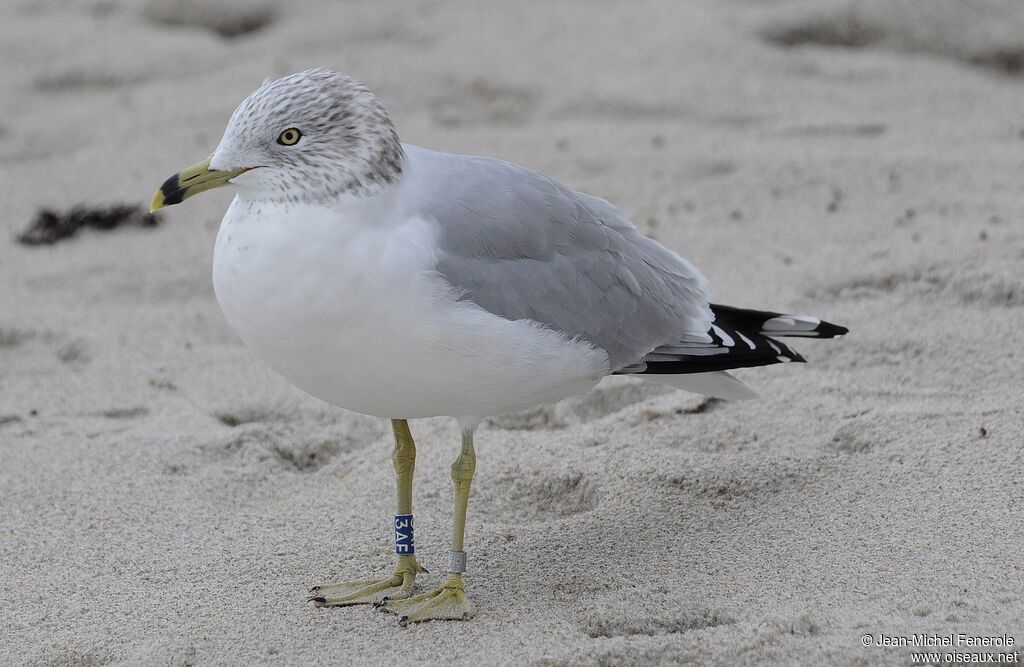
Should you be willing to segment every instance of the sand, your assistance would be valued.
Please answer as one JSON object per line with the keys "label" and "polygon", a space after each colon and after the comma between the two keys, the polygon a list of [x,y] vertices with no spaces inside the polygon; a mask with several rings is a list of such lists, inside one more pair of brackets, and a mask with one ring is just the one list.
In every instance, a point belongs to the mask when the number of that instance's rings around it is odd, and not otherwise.
{"label": "sand", "polygon": [[[1024,637],[1024,479],[1024,332],[1024,13],[1019,2],[582,2],[419,2],[8,0],[0,12],[0,663],[41,665],[346,664],[910,664],[910,648],[862,647],[862,636],[960,633]],[[319,403],[261,366],[223,321],[209,284],[213,240],[230,192],[218,190],[166,211],[159,227],[88,231],[52,246],[26,247],[13,241],[41,207],[145,203],[164,177],[210,154],[233,107],[265,78],[317,65],[345,70],[371,86],[391,111],[403,140],[437,149],[505,157],[615,202],[646,232],[701,266],[721,303],[815,314],[852,328],[843,341],[795,343],[811,362],[740,372],[763,396],[756,402],[719,403],[622,378],[553,408],[492,420],[481,429],[467,543],[476,620],[398,628],[395,618],[366,609],[313,609],[303,601],[311,584],[389,572],[393,483],[387,424]],[[436,582],[445,567],[457,431],[450,419],[413,422],[420,450],[414,491],[418,550]]]}

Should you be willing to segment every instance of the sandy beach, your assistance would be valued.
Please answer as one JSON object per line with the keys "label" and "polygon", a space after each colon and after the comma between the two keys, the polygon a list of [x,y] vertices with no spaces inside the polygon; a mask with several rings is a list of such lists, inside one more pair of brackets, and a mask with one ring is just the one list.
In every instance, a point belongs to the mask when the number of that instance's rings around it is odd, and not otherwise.
{"label": "sandy beach", "polygon": [[[541,2],[254,0],[8,0],[0,9],[0,665],[594,664],[911,665],[913,648],[877,645],[882,636],[1009,636],[1012,647],[947,651],[1017,651],[1024,636],[1024,5],[1013,0],[730,1]],[[706,274],[717,303],[816,315],[852,330],[838,342],[793,341],[809,362],[737,372],[762,398],[729,404],[621,377],[553,407],[491,419],[477,433],[478,466],[469,508],[467,589],[478,610],[475,620],[401,627],[372,608],[314,609],[304,601],[311,585],[390,572],[394,484],[388,423],[329,406],[297,390],[259,362],[226,325],[212,292],[210,269],[214,238],[231,193],[223,189],[161,212],[159,225],[85,231],[53,245],[26,246],[15,240],[41,209],[146,203],[166,176],[211,154],[234,107],[264,79],[315,66],[339,69],[366,83],[389,109],[403,141],[440,150],[510,159],[617,204],[647,234],[688,258]],[[457,427],[449,418],[411,422],[419,450],[415,482],[417,549],[432,587],[446,569]]]}

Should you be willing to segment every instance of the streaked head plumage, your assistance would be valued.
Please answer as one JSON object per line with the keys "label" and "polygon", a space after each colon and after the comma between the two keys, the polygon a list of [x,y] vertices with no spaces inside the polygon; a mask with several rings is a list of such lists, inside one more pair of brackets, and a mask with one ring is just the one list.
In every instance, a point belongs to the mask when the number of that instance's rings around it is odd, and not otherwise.
{"label": "streaked head plumage", "polygon": [[245,197],[293,202],[322,200],[343,195],[363,196],[375,193],[401,176],[403,158],[401,145],[387,112],[367,88],[350,77],[328,69],[316,68],[267,81],[237,107],[210,162],[210,169],[225,170],[243,168],[252,170],[233,180]]}

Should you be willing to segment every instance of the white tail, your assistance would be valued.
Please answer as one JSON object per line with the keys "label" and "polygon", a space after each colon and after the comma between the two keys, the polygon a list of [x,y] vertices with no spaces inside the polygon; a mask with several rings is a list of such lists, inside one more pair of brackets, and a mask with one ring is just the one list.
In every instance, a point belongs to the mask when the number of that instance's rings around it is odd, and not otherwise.
{"label": "white tail", "polygon": [[744,400],[756,398],[758,394],[728,372],[718,371],[714,372],[679,374],[638,374],[632,376],[690,392],[727,400]]}

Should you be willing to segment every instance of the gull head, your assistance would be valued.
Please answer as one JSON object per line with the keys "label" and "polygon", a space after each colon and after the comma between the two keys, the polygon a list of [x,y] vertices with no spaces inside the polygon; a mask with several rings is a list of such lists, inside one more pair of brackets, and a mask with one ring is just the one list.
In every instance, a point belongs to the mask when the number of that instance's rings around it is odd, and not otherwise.
{"label": "gull head", "polygon": [[240,198],[290,203],[328,201],[343,196],[366,197],[377,193],[400,177],[403,165],[402,147],[387,112],[367,88],[350,77],[320,67],[265,82],[236,108],[215,151],[209,158],[168,178],[154,196],[151,210],[181,202],[194,194],[230,183],[237,186]]}

